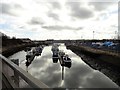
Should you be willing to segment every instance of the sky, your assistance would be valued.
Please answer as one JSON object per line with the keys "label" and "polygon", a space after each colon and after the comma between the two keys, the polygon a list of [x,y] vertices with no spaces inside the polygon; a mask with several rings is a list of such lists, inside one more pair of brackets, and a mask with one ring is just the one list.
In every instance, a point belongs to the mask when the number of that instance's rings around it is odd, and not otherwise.
{"label": "sky", "polygon": [[29,38],[33,40],[39,40],[54,39],[58,40],[59,39],[106,39],[117,38],[118,34],[118,0],[108,0],[104,1],[100,0],[53,0],[1,0],[0,3],[0,32],[1,32],[11,37],[24,38]]}

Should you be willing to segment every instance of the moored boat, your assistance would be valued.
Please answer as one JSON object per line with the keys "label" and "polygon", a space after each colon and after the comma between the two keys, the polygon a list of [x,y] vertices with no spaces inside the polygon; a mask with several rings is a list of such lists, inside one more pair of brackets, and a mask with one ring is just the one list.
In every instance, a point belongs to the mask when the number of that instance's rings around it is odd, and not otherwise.
{"label": "moored boat", "polygon": [[71,60],[67,54],[64,54],[66,53],[60,50],[60,51],[58,55],[61,66],[64,66],[70,68],[71,66]]}
{"label": "moored boat", "polygon": [[30,59],[33,55],[34,54],[30,51],[27,51],[26,60]]}
{"label": "moored boat", "polygon": [[64,66],[64,63],[63,58],[65,54],[64,50],[63,52],[61,49],[58,54],[59,59],[61,66]]}
{"label": "moored boat", "polygon": [[52,58],[54,63],[57,63],[59,58],[58,55],[59,54],[53,54]]}
{"label": "moored boat", "polygon": [[26,66],[28,67],[34,59],[35,55],[31,52],[33,51],[28,51],[26,57],[27,62],[26,60]]}
{"label": "moored boat", "polygon": [[71,67],[71,60],[68,55],[65,55],[63,59],[64,63],[65,66],[69,68]]}
{"label": "moored boat", "polygon": [[35,54],[37,56],[41,55],[43,49],[44,48],[40,46],[38,47],[34,47],[32,50],[33,54]]}

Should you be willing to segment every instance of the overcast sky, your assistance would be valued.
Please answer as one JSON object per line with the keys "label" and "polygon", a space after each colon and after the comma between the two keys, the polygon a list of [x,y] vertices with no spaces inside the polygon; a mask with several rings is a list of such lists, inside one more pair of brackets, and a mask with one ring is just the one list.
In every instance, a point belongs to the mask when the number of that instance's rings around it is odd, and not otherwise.
{"label": "overcast sky", "polygon": [[[29,38],[33,40],[37,40],[56,39],[91,39],[95,38],[98,39],[108,38],[113,38],[117,36],[118,30],[118,0],[107,0],[107,2],[99,1],[98,0],[94,2],[89,0],[39,0],[1,0],[0,5],[0,32],[1,32],[8,35],[9,36],[14,36],[18,38]],[[94,32],[94,38],[93,36],[93,30]]]}

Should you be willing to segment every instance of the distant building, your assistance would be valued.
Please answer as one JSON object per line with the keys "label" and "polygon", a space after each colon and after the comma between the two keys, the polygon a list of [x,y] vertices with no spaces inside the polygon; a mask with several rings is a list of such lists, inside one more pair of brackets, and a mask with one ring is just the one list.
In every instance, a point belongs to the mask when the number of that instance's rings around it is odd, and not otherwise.
{"label": "distant building", "polygon": [[54,39],[49,39],[45,41],[47,42],[45,43],[51,43],[49,44],[53,43]]}
{"label": "distant building", "polygon": [[23,41],[21,42],[28,43],[33,42],[28,38],[20,38],[19,39]]}

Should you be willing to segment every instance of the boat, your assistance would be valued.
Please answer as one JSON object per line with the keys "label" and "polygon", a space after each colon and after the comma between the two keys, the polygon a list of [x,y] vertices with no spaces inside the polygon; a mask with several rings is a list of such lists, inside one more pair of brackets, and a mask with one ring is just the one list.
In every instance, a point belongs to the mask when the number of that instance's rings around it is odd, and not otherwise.
{"label": "boat", "polygon": [[42,51],[42,47],[36,47],[36,50],[35,55],[37,56],[41,55]]}
{"label": "boat", "polygon": [[41,55],[43,48],[44,47],[38,46],[40,47],[36,47],[32,49],[33,55],[34,53],[36,57],[37,56]]}
{"label": "boat", "polygon": [[57,63],[59,58],[58,56],[58,52],[60,51],[55,50],[57,51],[53,51],[53,53],[52,58],[54,63]]}
{"label": "boat", "polygon": [[63,59],[64,62],[64,66],[70,68],[71,66],[71,60],[67,54],[66,54]]}
{"label": "boat", "polygon": [[28,67],[34,59],[35,55],[35,53],[34,55],[32,51],[28,51],[26,57],[27,62],[26,60],[26,66]]}
{"label": "boat", "polygon": [[53,45],[51,50],[53,54],[52,58],[54,63],[57,63],[59,58],[58,55],[59,52],[58,45],[54,44]]}
{"label": "boat", "polygon": [[30,59],[33,55],[34,54],[30,51],[27,51],[26,60]]}
{"label": "boat", "polygon": [[64,63],[63,58],[65,54],[65,51],[64,53],[61,49],[58,54],[59,59],[61,66],[64,66]]}
{"label": "boat", "polygon": [[52,49],[51,50],[53,51],[57,49],[58,49],[59,45],[55,43],[52,45]]}
{"label": "boat", "polygon": [[52,57],[53,61],[53,63],[57,63],[59,58],[57,52],[56,54],[54,53]]}
{"label": "boat", "polygon": [[59,51],[58,46],[52,46],[52,47],[51,51],[54,52],[55,51]]}
{"label": "boat", "polygon": [[71,66],[71,60],[67,54],[64,53],[66,52],[60,51],[58,55],[61,66],[64,66],[70,68]]}

